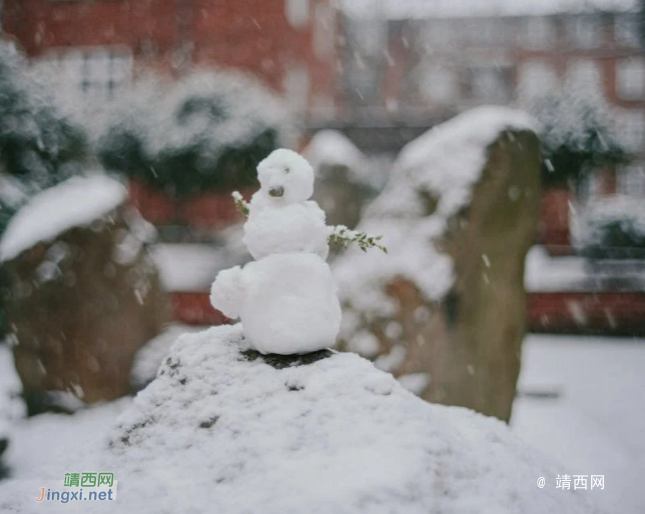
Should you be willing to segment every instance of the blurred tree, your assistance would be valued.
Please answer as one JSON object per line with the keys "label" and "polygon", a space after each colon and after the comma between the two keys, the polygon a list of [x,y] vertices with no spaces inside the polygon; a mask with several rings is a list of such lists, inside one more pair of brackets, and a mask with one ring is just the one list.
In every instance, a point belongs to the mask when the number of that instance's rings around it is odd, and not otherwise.
{"label": "blurred tree", "polygon": [[543,170],[543,183],[545,187],[554,187],[566,185],[572,180],[576,182],[586,173],[596,169],[628,161],[629,152],[613,131],[610,117],[603,98],[596,92],[569,85],[559,92],[547,95],[538,99],[532,104],[531,112],[542,125],[541,136],[544,161]]}
{"label": "blurred tree", "polygon": [[164,83],[153,77],[139,83],[117,108],[115,115],[99,139],[98,148],[99,157],[106,168],[119,172],[177,196],[186,196],[207,190],[225,190],[254,184],[256,164],[278,146],[286,121],[285,110],[273,94],[256,80],[238,72],[224,71],[196,72],[173,84]]}
{"label": "blurred tree", "polygon": [[[79,172],[86,166],[90,153],[87,139],[84,132],[55,107],[47,93],[26,76],[26,64],[22,55],[13,43],[0,42],[0,235],[3,233],[11,217],[31,195],[42,189],[53,185]],[[0,307],[0,334],[2,331],[2,311]]]}
{"label": "blurred tree", "polygon": [[13,44],[0,42],[0,164],[3,173],[18,177],[27,192],[31,187],[38,189],[50,186],[78,172],[89,154],[87,140],[82,130],[72,123],[52,104],[45,91],[41,90],[25,76],[25,64],[22,56]]}

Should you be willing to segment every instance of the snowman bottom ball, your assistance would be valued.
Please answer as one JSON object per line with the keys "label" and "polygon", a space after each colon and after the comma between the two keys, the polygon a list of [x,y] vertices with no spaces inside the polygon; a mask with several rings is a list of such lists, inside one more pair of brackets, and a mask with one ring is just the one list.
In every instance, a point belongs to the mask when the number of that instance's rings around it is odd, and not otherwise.
{"label": "snowman bottom ball", "polygon": [[264,354],[273,353],[286,355],[307,353],[334,346],[339,330],[341,319],[341,310],[337,294],[337,289],[328,264],[315,254],[299,253],[270,255],[254,262],[249,263],[243,268],[243,280],[245,295],[240,317],[244,328],[244,334],[254,348]]}

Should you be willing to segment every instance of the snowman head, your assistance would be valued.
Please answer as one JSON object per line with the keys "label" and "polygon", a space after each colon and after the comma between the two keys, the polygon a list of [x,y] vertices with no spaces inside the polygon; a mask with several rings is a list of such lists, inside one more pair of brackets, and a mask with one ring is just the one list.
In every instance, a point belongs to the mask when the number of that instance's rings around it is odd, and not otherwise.
{"label": "snowman head", "polygon": [[312,196],[314,185],[314,173],[310,164],[296,152],[286,149],[279,149],[274,151],[258,165],[258,178],[261,185],[261,191],[265,193],[272,202],[289,204],[306,201]]}

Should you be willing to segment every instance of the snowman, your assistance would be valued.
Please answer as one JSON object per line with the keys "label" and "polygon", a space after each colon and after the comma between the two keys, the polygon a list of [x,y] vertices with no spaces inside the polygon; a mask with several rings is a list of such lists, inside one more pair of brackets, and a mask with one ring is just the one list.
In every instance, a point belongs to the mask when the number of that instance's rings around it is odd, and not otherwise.
{"label": "snowman", "polygon": [[325,214],[314,201],[309,200],[313,193],[314,173],[309,163],[300,155],[290,150],[280,149],[272,153],[258,165],[258,177],[261,187],[254,195],[248,207],[248,219],[244,227],[244,242],[255,261],[220,272],[212,286],[210,299],[213,306],[230,318],[241,318],[245,336],[252,348],[264,354],[303,354],[333,346],[340,327],[341,313],[336,286],[326,260],[329,250],[328,239],[330,232],[325,223]]}

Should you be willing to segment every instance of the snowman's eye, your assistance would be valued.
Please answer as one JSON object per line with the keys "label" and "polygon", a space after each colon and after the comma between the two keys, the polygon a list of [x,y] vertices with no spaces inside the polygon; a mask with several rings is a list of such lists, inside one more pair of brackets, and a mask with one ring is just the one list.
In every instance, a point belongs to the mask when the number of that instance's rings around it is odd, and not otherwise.
{"label": "snowman's eye", "polygon": [[290,172],[290,168],[289,167],[285,167],[284,170],[285,173],[289,173]]}

